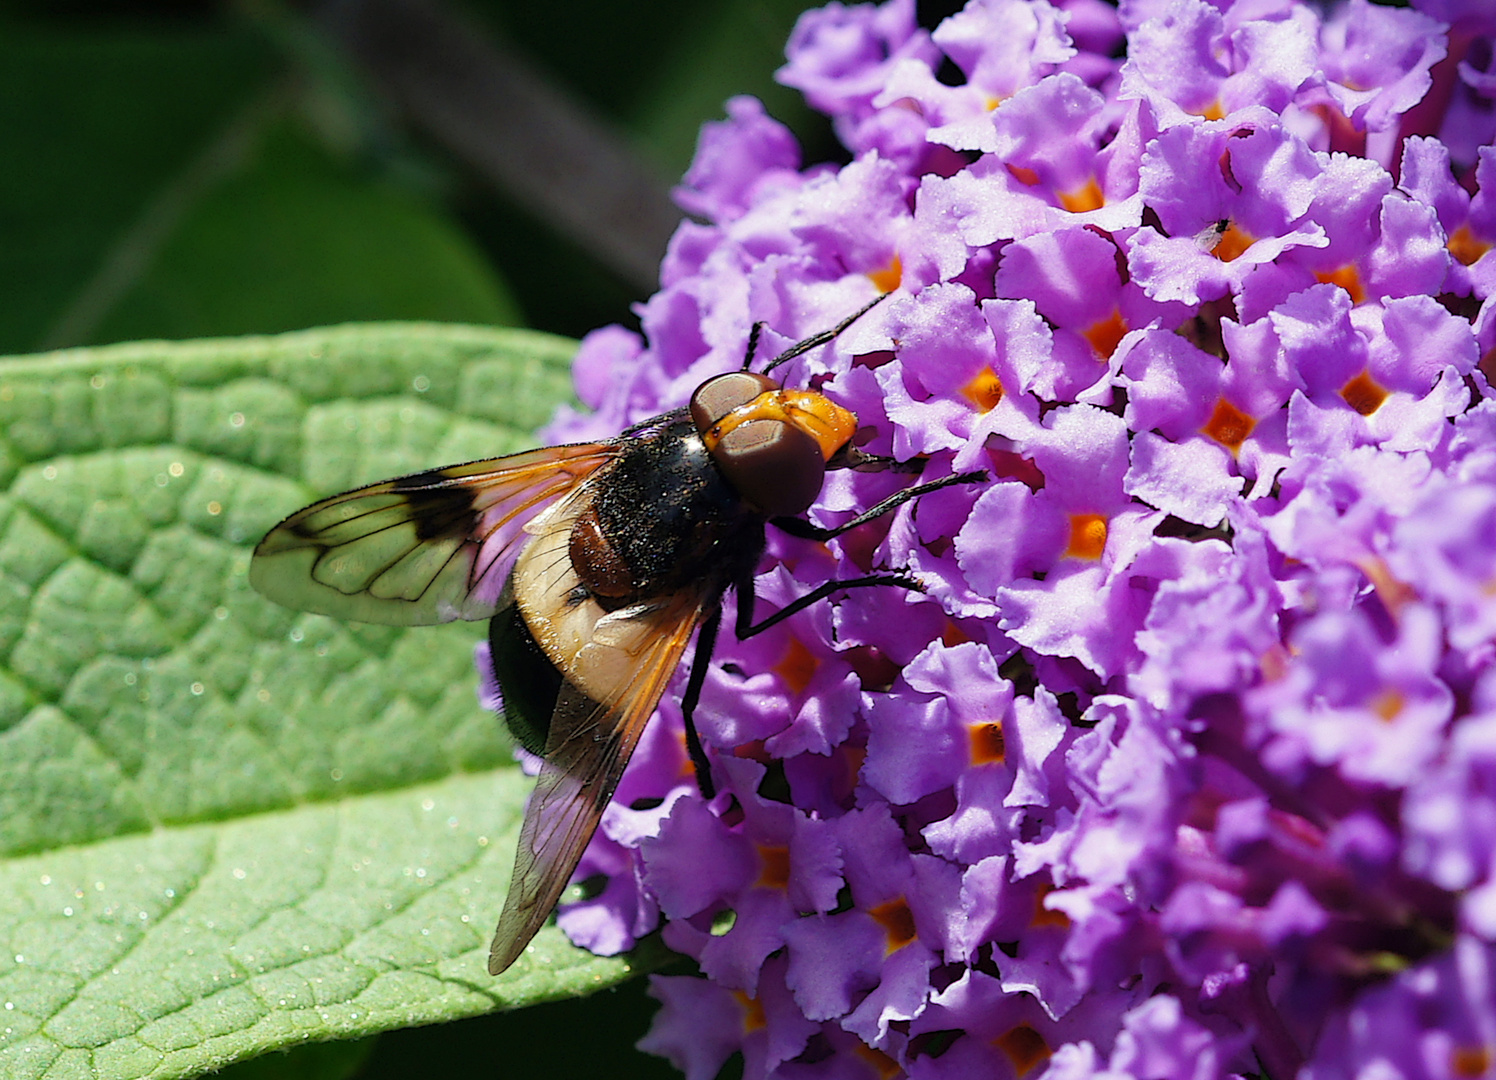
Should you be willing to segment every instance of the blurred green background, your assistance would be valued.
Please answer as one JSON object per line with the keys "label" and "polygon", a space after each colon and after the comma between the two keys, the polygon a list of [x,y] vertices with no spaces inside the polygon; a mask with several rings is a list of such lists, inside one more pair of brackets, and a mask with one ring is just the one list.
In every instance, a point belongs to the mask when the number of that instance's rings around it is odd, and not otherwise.
{"label": "blurred green background", "polygon": [[[0,11],[0,354],[126,340],[272,332],[352,320],[417,318],[521,325],[576,336],[610,321],[630,322],[629,304],[652,292],[654,267],[677,215],[667,193],[689,163],[698,128],[734,93],[755,93],[806,139],[808,161],[836,154],[827,123],[771,79],[800,6],[799,0],[698,0],[412,3],[402,0],[289,4],[276,0],[229,3],[3,0]],[[496,146],[563,205],[538,205],[449,136],[451,123],[469,123],[468,142]],[[601,185],[614,193],[631,183],[654,200],[578,224],[565,219]],[[525,132],[558,127],[531,96],[563,109],[561,146],[533,145]],[[600,161],[600,175],[556,182],[556,170]],[[369,59],[392,40],[409,55]],[[474,45],[457,56],[450,34],[466,35]]]}
{"label": "blurred green background", "polygon": [[[772,80],[800,0],[551,0],[544,4],[490,0],[330,0],[292,4],[279,0],[115,2],[108,0],[0,0],[0,355],[138,339],[269,333],[355,320],[428,319],[526,326],[576,337],[609,321],[637,325],[629,306],[653,292],[655,267],[678,217],[667,192],[688,165],[701,122],[717,119],[732,94],[754,93],[800,136],[806,162],[845,159],[826,122]],[[516,1075],[673,1077],[670,1066],[632,1050],[654,1008],[641,981],[598,997],[259,1059],[222,1076],[384,1079],[428,1075]],[[931,27],[957,4],[926,4],[919,15]]]}

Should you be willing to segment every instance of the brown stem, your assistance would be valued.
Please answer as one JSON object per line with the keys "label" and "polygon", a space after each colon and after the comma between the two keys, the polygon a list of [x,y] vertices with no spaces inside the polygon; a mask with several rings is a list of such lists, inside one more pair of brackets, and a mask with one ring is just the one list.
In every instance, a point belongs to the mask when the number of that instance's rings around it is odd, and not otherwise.
{"label": "brown stem", "polygon": [[537,69],[435,0],[324,0],[313,10],[315,20],[338,46],[350,54],[379,90],[417,125],[522,205],[579,244],[637,288],[649,290],[657,284],[658,266],[669,238],[683,215],[670,201],[666,184],[634,153],[621,136],[548,81]]}

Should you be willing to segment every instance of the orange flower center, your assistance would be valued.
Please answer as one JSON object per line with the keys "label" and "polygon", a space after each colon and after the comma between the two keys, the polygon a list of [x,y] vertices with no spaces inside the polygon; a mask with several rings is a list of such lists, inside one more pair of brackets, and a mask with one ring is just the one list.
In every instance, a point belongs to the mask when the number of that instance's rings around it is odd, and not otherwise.
{"label": "orange flower center", "polygon": [[1376,382],[1368,371],[1364,370],[1341,387],[1339,393],[1349,406],[1362,416],[1369,416],[1377,411],[1389,395],[1389,391]]}
{"label": "orange flower center", "polygon": [[887,938],[886,949],[888,953],[892,953],[915,939],[917,935],[914,919],[905,900],[902,896],[871,909],[869,913],[885,930]]}
{"label": "orange flower center", "polygon": [[1004,389],[999,378],[990,366],[986,366],[962,388],[963,395],[981,412],[988,412],[1002,400]]}
{"label": "orange flower center", "polygon": [[1020,1024],[992,1041],[1008,1057],[1017,1076],[1024,1076],[1050,1057],[1051,1052],[1041,1035],[1028,1024]]}
{"label": "orange flower center", "polygon": [[1090,560],[1100,559],[1104,549],[1108,532],[1107,517],[1099,514],[1075,514],[1070,516],[1070,540],[1064,555]]}
{"label": "orange flower center", "polygon": [[1242,412],[1224,398],[1219,398],[1209,419],[1201,429],[1201,433],[1223,445],[1235,454],[1253,431],[1256,422],[1253,418]]}

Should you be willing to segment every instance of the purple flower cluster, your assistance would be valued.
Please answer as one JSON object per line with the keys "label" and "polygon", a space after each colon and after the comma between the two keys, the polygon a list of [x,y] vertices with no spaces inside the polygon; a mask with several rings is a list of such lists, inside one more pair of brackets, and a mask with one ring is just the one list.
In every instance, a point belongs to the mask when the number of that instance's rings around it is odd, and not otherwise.
{"label": "purple flower cluster", "polygon": [[[834,341],[781,371],[856,411],[865,450],[925,461],[924,479],[985,468],[989,483],[945,488],[824,546],[776,535],[757,583],[761,616],[831,578],[909,567],[929,590],[864,589],[810,609],[746,643],[722,635],[696,717],[722,791],[703,800],[679,738],[679,685],[665,700],[579,872],[609,878],[601,895],[561,911],[561,925],[579,945],[615,953],[656,927],[703,975],[655,978],[662,1009],[642,1045],[703,1080],[740,1052],[746,1078],[940,1078],[1482,1077],[1496,1071],[1496,393],[1496,6],[1488,0],[1419,0],[1400,10],[1355,0],[1326,9],[1286,0],[975,0],[929,33],[916,25],[912,0],[829,6],[800,18],[779,77],[831,117],[851,163],[803,167],[794,138],[749,98],[707,129],[677,199],[686,211],[636,335],[615,326],[588,336],[575,366],[586,415],[566,413],[546,433],[554,442],[596,438],[682,402],[706,376],[736,367],[751,323],[767,321],[764,355],[833,324],[883,290],[894,294]],[[810,517],[831,526],[910,480],[893,474],[834,472]]]}

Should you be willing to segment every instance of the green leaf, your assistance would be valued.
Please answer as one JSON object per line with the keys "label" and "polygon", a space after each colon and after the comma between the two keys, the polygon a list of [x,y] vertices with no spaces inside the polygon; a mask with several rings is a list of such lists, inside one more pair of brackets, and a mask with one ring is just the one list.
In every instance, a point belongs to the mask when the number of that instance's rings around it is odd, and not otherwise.
{"label": "green leaf", "polygon": [[398,472],[519,450],[565,392],[572,342],[539,334],[455,326],[391,325],[343,327],[267,338],[119,346],[0,361],[0,693],[0,1076],[183,1077],[276,1048],[458,1017],[589,992],[625,979],[637,964],[573,950],[552,927],[503,979],[486,976],[486,946],[502,899],[528,782],[512,763],[499,723],[475,705],[471,650],[481,625],[409,629],[348,625],[276,608],[245,585],[249,549],[269,525],[312,498]]}

